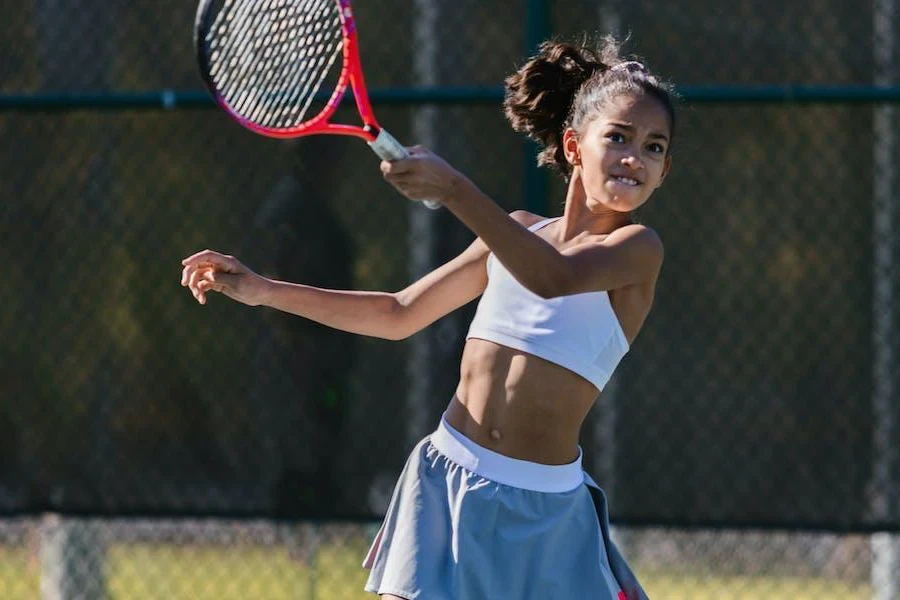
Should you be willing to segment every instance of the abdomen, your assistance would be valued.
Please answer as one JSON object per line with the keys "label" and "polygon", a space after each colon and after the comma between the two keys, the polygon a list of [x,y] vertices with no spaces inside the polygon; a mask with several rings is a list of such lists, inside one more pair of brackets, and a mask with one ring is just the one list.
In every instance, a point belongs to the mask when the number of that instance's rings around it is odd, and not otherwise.
{"label": "abdomen", "polygon": [[447,412],[450,423],[475,442],[507,456],[549,464],[562,464],[574,460],[581,425],[599,391],[585,379],[564,368],[532,355],[487,341],[473,338],[467,341],[463,354],[457,400]]}

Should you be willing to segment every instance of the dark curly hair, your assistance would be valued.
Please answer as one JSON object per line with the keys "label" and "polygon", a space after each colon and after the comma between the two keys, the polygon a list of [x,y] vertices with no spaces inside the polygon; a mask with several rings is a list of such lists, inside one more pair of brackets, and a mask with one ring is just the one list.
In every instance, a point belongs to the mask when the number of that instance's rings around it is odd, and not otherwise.
{"label": "dark curly hair", "polygon": [[571,172],[571,166],[565,158],[562,142],[563,132],[570,126],[579,134],[605,102],[624,93],[646,94],[659,100],[668,113],[672,138],[676,121],[674,88],[651,74],[641,61],[623,59],[620,55],[621,43],[612,37],[604,37],[598,49],[559,41],[548,41],[541,44],[539,52],[505,80],[504,112],[514,130],[525,133],[543,147],[538,156],[538,165],[550,165],[567,177]]}

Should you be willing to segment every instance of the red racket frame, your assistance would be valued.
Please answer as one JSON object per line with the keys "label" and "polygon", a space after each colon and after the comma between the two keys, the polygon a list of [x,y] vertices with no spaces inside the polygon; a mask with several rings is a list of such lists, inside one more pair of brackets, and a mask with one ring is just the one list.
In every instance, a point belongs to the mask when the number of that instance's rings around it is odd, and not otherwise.
{"label": "red racket frame", "polygon": [[[238,114],[225,100],[216,88],[209,76],[207,58],[201,54],[199,58],[206,84],[218,104],[233,118],[244,127],[256,133],[275,138],[293,138],[316,134],[333,134],[359,137],[369,142],[373,142],[381,131],[373,112],[365,84],[359,53],[356,27],[352,9],[349,0],[334,0],[339,6],[343,37],[343,61],[341,71],[333,93],[323,109],[314,117],[297,126],[289,128],[272,128],[259,125]],[[363,124],[362,126],[329,122],[342,100],[348,87],[352,89],[358,112]],[[196,39],[198,53],[205,52],[200,36],[201,24],[208,18],[205,14],[210,4],[209,0],[201,2],[198,12]]]}
{"label": "red racket frame", "polygon": [[[294,138],[316,134],[332,134],[358,137],[365,140],[373,151],[384,160],[398,160],[410,156],[405,147],[379,126],[372,109],[363,75],[359,51],[356,26],[350,0],[334,0],[339,8],[343,39],[343,61],[338,81],[332,94],[325,106],[315,117],[291,128],[272,128],[259,125],[242,116],[232,109],[216,88],[210,76],[206,45],[203,36],[209,25],[209,8],[213,0],[201,0],[195,21],[194,41],[201,72],[206,85],[218,104],[234,119],[244,127],[256,133],[273,138]],[[358,113],[362,121],[362,126],[329,122],[342,100],[348,87],[352,89]],[[423,204],[431,209],[437,209],[441,205],[438,201],[423,199]]]}

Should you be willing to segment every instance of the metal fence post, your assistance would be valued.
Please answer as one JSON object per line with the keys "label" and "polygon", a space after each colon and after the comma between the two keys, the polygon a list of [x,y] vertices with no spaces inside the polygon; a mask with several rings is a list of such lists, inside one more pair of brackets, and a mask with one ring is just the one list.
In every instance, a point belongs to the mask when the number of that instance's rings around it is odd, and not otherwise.
{"label": "metal fence post", "polygon": [[[873,373],[873,468],[871,484],[874,491],[872,501],[872,516],[876,521],[887,522],[895,515],[900,497],[897,478],[897,411],[894,405],[896,391],[894,370],[898,354],[894,306],[896,286],[893,273],[896,242],[897,193],[895,163],[897,155],[897,143],[895,129],[895,106],[878,104],[874,113],[873,158],[875,178],[873,184]],[[900,536],[884,532],[873,534],[871,544],[872,556],[871,579],[875,600],[891,600],[900,597]],[[889,86],[895,83],[896,73],[894,24],[896,16],[896,0],[876,0],[873,17],[875,78],[876,85]]]}
{"label": "metal fence post", "polygon": [[88,521],[64,518],[56,515],[45,516],[40,525],[40,596],[42,600],[102,600],[108,597],[106,577],[106,554],[102,524]]}
{"label": "metal fence post", "polygon": [[[34,25],[40,40],[40,72],[45,85],[52,88],[71,81],[72,65],[66,57],[60,55],[59,50],[80,47],[87,39],[103,40],[93,46],[92,71],[88,72],[92,85],[105,86],[115,61],[116,51],[111,33],[116,29],[116,9],[94,0],[76,6],[56,0],[39,0],[34,7]],[[102,541],[101,526],[93,522],[55,517],[45,519],[40,538],[40,554],[41,570],[40,593],[44,600],[85,600],[102,599],[106,596],[105,565],[105,546]],[[114,140],[106,135],[104,146],[87,166],[92,182],[82,197],[83,207],[96,220],[107,222],[115,211],[110,192],[110,158]],[[86,399],[90,407],[94,457],[102,461],[114,455],[107,418],[113,402],[114,369],[108,368],[96,389],[95,396]],[[92,14],[92,19],[81,18],[83,14]],[[94,482],[99,486],[104,482],[98,477]]]}
{"label": "metal fence post", "polygon": [[[409,384],[407,396],[407,445],[411,447],[428,432],[430,408],[434,401],[433,385],[434,353],[432,332],[427,329],[411,336],[407,365]],[[436,0],[415,0],[414,35],[417,51],[414,58],[414,73],[418,85],[431,87],[437,85],[439,43],[438,30],[440,19],[440,8]],[[432,269],[434,264],[435,228],[436,211],[429,210],[418,203],[410,203],[408,210],[409,221],[408,244],[409,251],[408,268],[410,280],[415,281]],[[415,142],[434,149],[436,139],[435,130],[436,110],[434,106],[425,105],[415,109],[413,116],[413,135]]]}

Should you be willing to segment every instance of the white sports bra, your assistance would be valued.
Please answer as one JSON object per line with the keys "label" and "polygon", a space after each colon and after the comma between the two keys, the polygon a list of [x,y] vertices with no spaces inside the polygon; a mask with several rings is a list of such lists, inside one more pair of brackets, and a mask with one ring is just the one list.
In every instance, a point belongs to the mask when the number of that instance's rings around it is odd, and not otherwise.
{"label": "white sports bra", "polygon": [[[545,299],[533,293],[518,282],[501,263],[490,253],[487,259],[488,282],[466,337],[487,340],[537,356],[570,370],[588,380],[599,390],[603,389],[618,364],[629,349],[629,343],[614,312],[607,291],[590,292]],[[556,220],[551,217],[528,227],[533,232]]]}

